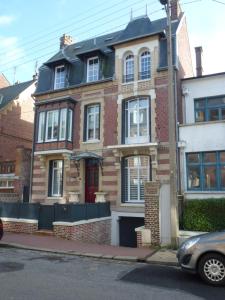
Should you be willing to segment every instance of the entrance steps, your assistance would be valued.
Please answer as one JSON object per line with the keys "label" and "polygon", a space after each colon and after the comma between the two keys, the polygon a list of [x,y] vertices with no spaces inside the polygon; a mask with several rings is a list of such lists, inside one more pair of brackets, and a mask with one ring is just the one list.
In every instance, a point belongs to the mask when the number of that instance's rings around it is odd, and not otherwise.
{"label": "entrance steps", "polygon": [[48,230],[42,229],[37,231],[33,234],[45,236],[54,236],[54,232],[52,230]]}

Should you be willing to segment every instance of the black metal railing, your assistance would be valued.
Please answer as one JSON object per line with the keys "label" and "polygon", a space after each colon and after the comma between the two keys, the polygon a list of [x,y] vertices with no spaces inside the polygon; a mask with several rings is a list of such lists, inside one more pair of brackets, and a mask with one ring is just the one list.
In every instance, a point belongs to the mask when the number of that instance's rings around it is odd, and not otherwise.
{"label": "black metal railing", "polygon": [[123,83],[128,83],[134,81],[134,74],[126,74],[128,75],[123,75]]}
{"label": "black metal railing", "polygon": [[150,79],[151,77],[150,71],[142,71],[144,72],[139,72],[138,77],[139,81],[140,80]]}

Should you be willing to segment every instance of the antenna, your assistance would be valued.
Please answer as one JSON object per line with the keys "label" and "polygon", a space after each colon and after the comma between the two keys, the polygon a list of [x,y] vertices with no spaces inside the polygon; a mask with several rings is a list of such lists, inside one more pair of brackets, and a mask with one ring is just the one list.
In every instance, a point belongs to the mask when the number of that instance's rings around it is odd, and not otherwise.
{"label": "antenna", "polygon": [[37,74],[38,64],[38,60],[36,60],[34,70],[34,74]]}
{"label": "antenna", "polygon": [[131,7],[130,17],[130,21],[134,20],[133,19],[133,11]]}
{"label": "antenna", "polygon": [[17,67],[15,66],[14,65],[13,78],[13,84],[15,84],[16,76]]}

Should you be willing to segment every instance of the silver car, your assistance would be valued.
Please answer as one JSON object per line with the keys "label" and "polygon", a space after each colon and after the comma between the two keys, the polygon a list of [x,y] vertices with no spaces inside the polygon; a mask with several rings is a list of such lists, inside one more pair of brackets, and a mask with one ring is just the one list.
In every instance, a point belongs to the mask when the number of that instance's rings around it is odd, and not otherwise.
{"label": "silver car", "polygon": [[177,255],[178,261],[180,265],[183,270],[198,273],[204,281],[208,283],[216,286],[225,284],[225,231],[220,232],[216,232],[204,234],[192,237],[188,239],[182,244],[178,250]]}

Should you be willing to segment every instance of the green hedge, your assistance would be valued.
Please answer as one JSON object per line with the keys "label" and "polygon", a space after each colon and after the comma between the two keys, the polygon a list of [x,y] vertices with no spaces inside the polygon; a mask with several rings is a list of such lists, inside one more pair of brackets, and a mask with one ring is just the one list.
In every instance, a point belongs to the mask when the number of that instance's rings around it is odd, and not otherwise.
{"label": "green hedge", "polygon": [[186,201],[184,205],[183,218],[183,226],[185,230],[196,231],[205,231],[209,232],[212,231],[216,231],[225,229],[225,198],[221,199],[207,199],[201,200],[203,199],[190,200]]}

